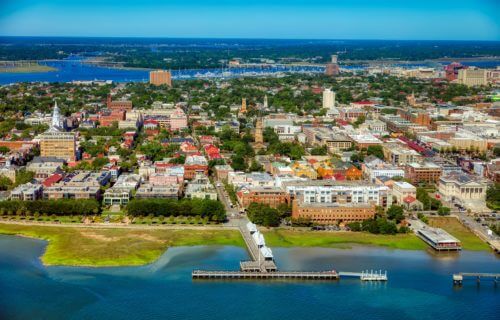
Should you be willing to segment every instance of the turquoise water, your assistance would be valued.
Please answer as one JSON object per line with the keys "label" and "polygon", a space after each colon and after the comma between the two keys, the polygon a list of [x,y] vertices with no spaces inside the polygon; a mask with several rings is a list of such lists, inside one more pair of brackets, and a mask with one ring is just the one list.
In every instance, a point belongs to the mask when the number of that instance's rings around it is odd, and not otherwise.
{"label": "turquoise water", "polygon": [[451,277],[452,272],[467,271],[500,272],[500,260],[488,252],[463,252],[457,255],[435,257],[429,253],[361,247],[350,250],[311,248],[273,249],[280,268],[284,270],[327,270],[358,271],[369,268],[388,269],[389,279],[388,283],[364,283],[354,279],[345,279],[335,282],[231,282],[191,281],[190,274],[193,268],[214,269],[237,269],[239,260],[247,257],[244,249],[233,247],[181,247],[169,249],[160,259],[151,265],[139,267],[104,268],[43,267],[38,259],[45,247],[45,243],[37,240],[0,235],[0,319],[273,319],[500,319],[500,285],[495,287],[492,282],[483,281],[478,287],[474,281],[466,282],[462,288],[452,288]]}

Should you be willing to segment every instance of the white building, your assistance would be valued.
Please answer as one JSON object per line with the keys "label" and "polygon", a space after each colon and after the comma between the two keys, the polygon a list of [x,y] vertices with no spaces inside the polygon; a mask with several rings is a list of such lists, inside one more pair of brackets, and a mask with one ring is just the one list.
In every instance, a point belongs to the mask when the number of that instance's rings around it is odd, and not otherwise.
{"label": "white building", "polygon": [[450,174],[441,176],[438,183],[438,190],[443,199],[450,202],[458,203],[467,208],[475,210],[482,210],[486,208],[485,202],[486,198],[487,184],[485,180],[481,178],[463,173],[452,173]]}
{"label": "white building", "polygon": [[283,187],[291,197],[296,198],[303,195],[303,203],[371,203],[376,205],[387,206],[387,197],[389,192],[389,188],[383,185],[377,185],[364,182],[359,183],[342,181],[343,182],[320,180],[315,181],[297,182],[284,182]]}
{"label": "white building", "polygon": [[325,89],[323,92],[323,108],[328,109],[333,109],[335,106],[335,92],[331,91],[331,89]]}
{"label": "white building", "polygon": [[411,197],[416,200],[416,187],[411,184],[407,182],[401,181],[398,182],[394,182],[393,187],[393,199],[395,199],[398,204],[404,204],[407,197]]}

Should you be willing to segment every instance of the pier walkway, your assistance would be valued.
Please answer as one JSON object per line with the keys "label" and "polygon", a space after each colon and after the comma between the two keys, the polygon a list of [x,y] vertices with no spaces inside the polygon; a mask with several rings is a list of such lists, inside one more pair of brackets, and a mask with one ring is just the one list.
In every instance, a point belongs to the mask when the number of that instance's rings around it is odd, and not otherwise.
{"label": "pier walkway", "polygon": [[[246,225],[241,225],[240,223],[239,230],[246,244],[248,250],[253,261],[244,261],[240,262],[240,267],[242,271],[256,271],[260,270],[262,272],[272,272],[277,270],[276,263],[272,260],[266,259],[251,234]],[[241,221],[245,222],[246,218]]]}
{"label": "pier walkway", "polygon": [[461,273],[453,274],[453,284],[461,286],[464,280],[468,278],[470,278],[475,279],[477,283],[480,283],[481,279],[491,279],[493,280],[495,285],[500,281],[500,273],[468,273],[464,272],[466,273]]}
{"label": "pier walkway", "polygon": [[339,274],[334,271],[310,272],[290,272],[286,271],[266,272],[255,272],[233,271],[212,271],[194,270],[192,273],[192,279],[285,279],[308,280],[335,280],[339,279]]}
{"label": "pier walkway", "polygon": [[378,271],[348,272],[338,272],[334,270],[320,271],[278,271],[271,249],[266,246],[264,236],[259,232],[258,227],[243,217],[239,222],[239,230],[244,240],[252,260],[244,261],[240,261],[240,271],[226,271],[192,270],[192,279],[211,279],[215,280],[232,279],[255,279],[310,280],[338,280],[341,276],[348,277],[356,277],[363,281],[387,281],[387,272]]}

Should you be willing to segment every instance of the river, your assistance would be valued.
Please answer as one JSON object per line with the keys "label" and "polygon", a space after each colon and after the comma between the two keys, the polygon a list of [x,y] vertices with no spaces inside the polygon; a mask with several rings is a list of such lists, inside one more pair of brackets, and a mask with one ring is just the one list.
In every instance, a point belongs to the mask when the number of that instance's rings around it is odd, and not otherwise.
{"label": "river", "polygon": [[[116,82],[144,82],[149,80],[149,70],[102,67],[88,64],[83,62],[82,58],[77,56],[73,56],[65,60],[41,61],[41,64],[55,68],[55,71],[26,73],[0,73],[0,84],[7,84],[19,82],[68,82],[75,81],[110,80]],[[278,76],[287,73],[320,73],[324,72],[324,67],[320,66],[277,66],[266,68],[242,68],[220,69],[196,69],[172,70],[172,78],[176,80],[183,79],[197,79],[228,78],[260,76]]]}
{"label": "river", "polygon": [[450,274],[460,271],[500,272],[500,260],[489,252],[467,252],[437,257],[426,251],[406,251],[369,247],[356,247],[352,249],[302,248],[273,248],[279,267],[283,270],[324,270],[359,271],[363,269],[378,268],[388,271],[389,279],[388,283],[364,283],[355,279],[343,279],[333,282],[193,281],[190,276],[192,269],[237,269],[239,260],[247,258],[246,250],[235,247],[178,247],[170,249],[151,265],[136,267],[91,268],[77,267],[45,267],[39,261],[47,243],[38,240],[9,236],[0,236],[0,319],[260,319],[433,319],[493,319],[497,319],[500,312],[500,287],[484,280],[478,287],[474,281],[467,282],[460,288],[453,287]]}
{"label": "river", "polygon": [[[57,69],[55,71],[26,73],[0,73],[0,84],[7,84],[21,82],[56,82],[89,81],[98,80],[103,81],[110,80],[114,82],[145,82],[149,80],[149,71],[137,69],[122,69],[96,66],[84,63],[82,57],[78,56],[72,56],[67,59],[51,61],[43,61],[40,63]],[[172,70],[172,76],[174,80],[187,79],[203,79],[249,77],[264,76],[280,76],[290,73],[324,73],[324,66],[276,66],[267,68],[242,68],[220,69],[198,69]],[[496,60],[492,61],[467,61],[463,64],[477,66],[485,68],[493,68],[500,65],[500,61]],[[430,65],[423,63],[410,63],[404,64],[394,65],[406,68],[426,67]],[[341,68],[356,70],[366,69],[366,65],[348,65]],[[435,67],[440,64],[431,63]]]}

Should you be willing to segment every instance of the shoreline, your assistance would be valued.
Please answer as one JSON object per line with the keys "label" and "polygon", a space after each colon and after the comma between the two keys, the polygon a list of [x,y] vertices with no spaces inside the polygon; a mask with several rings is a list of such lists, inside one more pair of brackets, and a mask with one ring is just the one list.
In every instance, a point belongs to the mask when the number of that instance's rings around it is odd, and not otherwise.
{"label": "shoreline", "polygon": [[[0,221],[0,234],[23,237],[47,241],[46,249],[39,259],[46,266],[101,267],[135,266],[146,265],[154,262],[171,247],[207,245],[226,245],[246,248],[238,227],[221,225],[215,226],[171,225],[150,226],[146,225],[99,225],[28,223],[13,221]],[[350,249],[360,246],[377,247],[392,250],[425,251],[430,247],[414,234],[381,235],[362,232],[334,232],[282,229],[262,229],[268,244],[272,248],[315,248]],[[488,246],[465,248],[474,251],[488,251]]]}

